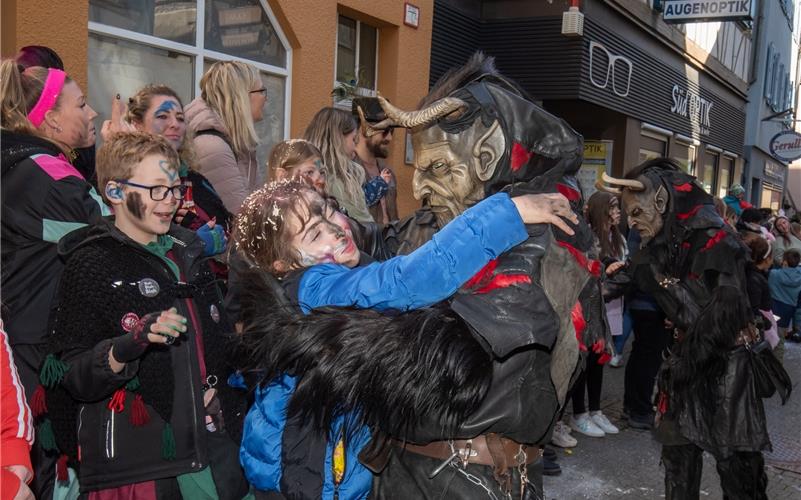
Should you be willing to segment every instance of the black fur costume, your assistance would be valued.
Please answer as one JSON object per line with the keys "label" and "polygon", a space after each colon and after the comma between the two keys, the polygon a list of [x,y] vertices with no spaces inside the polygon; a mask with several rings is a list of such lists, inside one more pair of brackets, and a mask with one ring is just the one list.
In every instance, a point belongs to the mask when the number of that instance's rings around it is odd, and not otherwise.
{"label": "black fur costume", "polygon": [[[668,499],[697,498],[701,471],[701,448],[716,457],[724,493],[731,498],[764,498],[765,481],[761,451],[770,448],[760,391],[755,380],[751,349],[755,343],[752,312],[746,290],[747,249],[734,230],[724,223],[715,209],[712,199],[691,176],[683,172],[669,160],[658,159],[647,163],[627,175],[631,179],[649,179],[655,190],[662,186],[670,196],[662,231],[635,256],[630,270],[639,288],[652,295],[676,329],[676,343],[660,374],[657,409],[661,417],[656,436],[664,446],[662,456],[666,471],[666,495]],[[786,374],[767,348],[759,357],[786,383]]]}

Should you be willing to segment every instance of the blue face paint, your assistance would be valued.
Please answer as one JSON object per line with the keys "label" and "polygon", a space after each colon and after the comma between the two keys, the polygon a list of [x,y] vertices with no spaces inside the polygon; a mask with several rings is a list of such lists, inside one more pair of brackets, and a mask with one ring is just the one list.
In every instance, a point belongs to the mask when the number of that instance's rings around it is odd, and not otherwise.
{"label": "blue face paint", "polygon": [[168,112],[174,109],[178,108],[178,104],[172,100],[166,100],[155,110],[154,115],[158,115],[161,113]]}
{"label": "blue face paint", "polygon": [[177,179],[179,172],[172,167],[169,162],[164,160],[160,160],[159,165],[160,169],[165,173],[171,183]]}

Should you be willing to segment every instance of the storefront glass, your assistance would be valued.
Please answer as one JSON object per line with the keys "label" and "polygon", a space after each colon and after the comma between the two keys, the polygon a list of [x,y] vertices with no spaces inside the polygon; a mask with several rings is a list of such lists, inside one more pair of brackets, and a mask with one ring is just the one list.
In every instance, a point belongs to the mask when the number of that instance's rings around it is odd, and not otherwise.
{"label": "storefront glass", "polygon": [[667,143],[666,139],[667,138],[643,134],[640,141],[639,160],[640,163],[652,159],[665,156]]}
{"label": "storefront glass", "polygon": [[705,151],[703,155],[702,165],[702,169],[699,173],[699,181],[702,183],[704,190],[713,195],[714,191],[716,172],[719,156],[708,151]]}
{"label": "storefront glass", "polygon": [[686,144],[679,142],[675,142],[673,145],[673,153],[672,158],[677,161],[683,170],[687,173],[693,175],[695,174],[695,158],[696,150],[695,146]]}
{"label": "storefront glass", "polygon": [[760,208],[769,208],[774,211],[778,211],[781,205],[782,188],[779,186],[765,182],[763,182],[760,204]]}
{"label": "storefront glass", "polygon": [[732,182],[732,176],[734,169],[734,158],[724,157],[721,160],[718,181],[717,197],[724,198],[728,194],[728,190]]}
{"label": "storefront glass", "polygon": [[207,49],[231,55],[235,57],[251,60],[280,67],[286,67],[286,52],[259,0],[205,0],[205,45]]}
{"label": "storefront glass", "polygon": [[177,1],[167,2],[152,0],[89,0],[89,20],[107,25],[143,34],[150,35],[176,42],[194,44],[197,6],[197,1]]}

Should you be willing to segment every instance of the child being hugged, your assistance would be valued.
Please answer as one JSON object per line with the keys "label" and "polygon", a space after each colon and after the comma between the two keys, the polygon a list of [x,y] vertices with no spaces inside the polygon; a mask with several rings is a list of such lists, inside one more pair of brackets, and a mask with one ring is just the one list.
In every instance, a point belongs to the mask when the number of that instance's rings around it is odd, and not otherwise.
{"label": "child being hugged", "polygon": [[179,157],[174,147],[162,137],[140,132],[126,132],[113,135],[97,153],[97,174],[105,201],[114,207],[114,216],[64,237],[58,249],[68,259],[60,285],[49,354],[40,373],[41,382],[48,388],[47,407],[41,407],[39,439],[61,453],[60,467],[68,463],[77,469],[81,492],[91,498],[201,498],[215,492],[218,498],[240,499],[249,491],[236,459],[237,447],[224,428],[236,421],[233,405],[224,386],[228,375],[225,356],[230,326],[223,311],[221,291],[203,256],[203,244],[195,232],[170,223],[187,190],[179,178]]}
{"label": "child being hugged", "polygon": [[[504,193],[493,195],[463,213],[412,254],[368,264],[347,230],[347,224],[318,193],[300,181],[286,181],[271,184],[252,193],[245,201],[235,223],[234,236],[235,248],[254,266],[278,279],[288,303],[306,315],[315,309],[330,306],[385,311],[406,311],[430,306],[447,298],[492,260],[528,238],[525,224],[552,223],[569,234],[574,233],[562,218],[578,223],[565,197],[558,194],[528,195],[512,198]],[[368,497],[372,475],[359,461],[357,457],[371,437],[369,429],[349,424],[358,421],[358,416],[348,412],[333,422],[317,449],[307,435],[309,429],[292,416],[293,394],[303,374],[284,374],[258,387],[255,403],[246,417],[244,436],[240,456],[247,478],[259,492],[278,491],[291,498],[360,499]],[[251,318],[245,317],[245,336],[249,335]],[[303,455],[298,455],[299,443],[305,448]]]}

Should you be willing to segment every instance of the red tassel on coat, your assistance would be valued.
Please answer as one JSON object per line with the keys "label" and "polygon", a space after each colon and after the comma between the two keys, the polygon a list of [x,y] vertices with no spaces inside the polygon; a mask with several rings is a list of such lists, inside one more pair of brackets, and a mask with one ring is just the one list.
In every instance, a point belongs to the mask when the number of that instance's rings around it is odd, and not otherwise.
{"label": "red tassel on coat", "polygon": [[31,398],[30,405],[31,410],[34,417],[36,418],[47,413],[46,397],[45,388],[41,384],[37,386]]}
{"label": "red tassel on coat", "polygon": [[132,425],[138,427],[146,425],[150,421],[150,417],[146,407],[140,394],[136,394],[134,398],[129,416],[129,420]]}
{"label": "red tassel on coat", "polygon": [[60,482],[69,482],[69,477],[67,465],[68,458],[66,454],[62,454],[57,461],[56,466],[56,470],[57,480]]}

